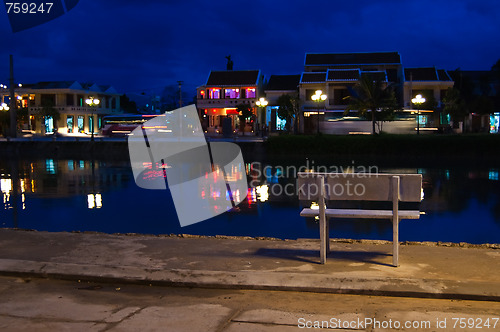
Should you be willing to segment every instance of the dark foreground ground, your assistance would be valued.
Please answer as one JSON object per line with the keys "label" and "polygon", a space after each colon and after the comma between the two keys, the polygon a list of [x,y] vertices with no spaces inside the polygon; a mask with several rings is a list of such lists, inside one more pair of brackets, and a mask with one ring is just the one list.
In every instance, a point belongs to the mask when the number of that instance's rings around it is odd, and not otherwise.
{"label": "dark foreground ground", "polygon": [[[327,320],[330,329],[341,320],[351,322],[348,330],[390,330],[398,326],[389,324],[416,324],[428,331],[473,329],[481,324],[483,330],[500,330],[500,301],[500,252],[497,245],[467,247],[463,245],[409,244],[401,246],[400,267],[391,267],[391,243],[376,241],[331,241],[332,251],[325,266],[318,264],[318,240],[285,241],[265,239],[134,236],[94,234],[31,232],[3,229],[0,233],[0,326],[3,331],[51,331],[55,330],[94,331],[289,331]],[[371,320],[387,325],[365,325]]]}

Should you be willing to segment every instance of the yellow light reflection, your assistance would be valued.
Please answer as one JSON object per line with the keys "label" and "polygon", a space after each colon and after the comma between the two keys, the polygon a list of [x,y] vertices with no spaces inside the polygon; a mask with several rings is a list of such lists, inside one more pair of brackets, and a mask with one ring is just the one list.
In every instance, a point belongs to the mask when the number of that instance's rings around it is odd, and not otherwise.
{"label": "yellow light reflection", "polygon": [[88,194],[87,197],[88,209],[102,208],[102,198],[101,194],[97,193],[98,194]]}
{"label": "yellow light reflection", "polygon": [[95,207],[95,203],[94,194],[88,194],[87,198],[88,204],[88,209],[94,209]]}
{"label": "yellow light reflection", "polygon": [[264,202],[268,200],[269,198],[269,188],[267,184],[265,185],[263,185],[255,187],[256,195],[257,193],[257,198],[260,202]]}

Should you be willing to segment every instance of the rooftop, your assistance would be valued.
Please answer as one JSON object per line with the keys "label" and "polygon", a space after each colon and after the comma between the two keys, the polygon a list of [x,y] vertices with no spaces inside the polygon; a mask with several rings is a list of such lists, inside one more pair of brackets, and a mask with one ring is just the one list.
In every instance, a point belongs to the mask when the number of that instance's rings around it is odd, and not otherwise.
{"label": "rooftop", "polygon": [[368,53],[322,53],[318,54],[314,53],[306,53],[305,60],[305,66],[332,65],[351,65],[374,64],[401,64],[400,54],[397,52],[370,52]]}
{"label": "rooftop", "polygon": [[96,92],[117,94],[117,91],[110,85],[99,85],[95,83],[91,82],[65,81],[43,81],[35,83],[27,84],[23,84],[22,89],[44,90],[61,89],[82,90],[86,90]]}
{"label": "rooftop", "polygon": [[434,67],[418,67],[416,68],[405,68],[404,70],[405,80],[408,81],[412,80],[413,81],[452,81],[452,80],[446,70],[442,69],[437,69]]}
{"label": "rooftop", "polygon": [[267,90],[282,91],[297,90],[298,86],[300,82],[301,75],[271,75],[268,84]]}
{"label": "rooftop", "polygon": [[300,83],[320,83],[325,82],[327,73],[325,72],[320,73],[312,72],[304,72],[302,75]]}
{"label": "rooftop", "polygon": [[327,80],[330,81],[356,81],[359,79],[360,75],[360,70],[358,69],[336,69],[332,70],[328,70],[327,76]]}
{"label": "rooftop", "polygon": [[231,71],[211,71],[206,84],[208,86],[243,86],[247,85],[254,86],[258,84],[258,80],[261,72],[257,70],[235,71],[229,70]]}

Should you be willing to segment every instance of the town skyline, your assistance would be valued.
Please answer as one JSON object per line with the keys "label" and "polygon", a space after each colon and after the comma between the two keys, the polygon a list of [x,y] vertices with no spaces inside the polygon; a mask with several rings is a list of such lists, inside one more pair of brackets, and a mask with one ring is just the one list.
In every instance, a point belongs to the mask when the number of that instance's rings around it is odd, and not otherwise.
{"label": "town skyline", "polygon": [[305,53],[399,52],[404,67],[427,67],[434,66],[451,70],[489,70],[500,56],[500,46],[492,42],[500,31],[498,3],[494,1],[442,1],[436,2],[406,1],[402,3],[390,0],[375,2],[362,1],[356,5],[319,2],[318,7],[326,10],[311,10],[309,3],[293,2],[286,6],[281,2],[266,3],[257,1],[245,8],[239,4],[214,6],[201,2],[177,3],[151,2],[139,6],[135,2],[111,1],[104,3],[89,0],[78,4],[74,9],[61,17],[37,27],[16,33],[11,31],[6,15],[0,22],[1,41],[4,46],[0,52],[0,83],[7,83],[9,68],[8,55],[14,54],[16,82],[58,81],[63,80],[91,81],[111,85],[121,92],[127,94],[149,92],[183,81],[185,90],[191,93],[198,86],[203,84],[211,70],[226,70],[226,55],[232,55],[235,70],[259,69],[268,77],[273,74],[296,74],[302,71]]}

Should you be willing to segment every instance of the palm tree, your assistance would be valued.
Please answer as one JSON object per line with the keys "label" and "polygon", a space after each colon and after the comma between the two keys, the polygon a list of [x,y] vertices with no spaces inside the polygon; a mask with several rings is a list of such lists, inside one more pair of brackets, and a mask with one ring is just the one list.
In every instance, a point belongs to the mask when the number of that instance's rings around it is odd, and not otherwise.
{"label": "palm tree", "polygon": [[239,114],[240,126],[240,131],[243,133],[246,125],[246,121],[254,116],[253,112],[249,105],[250,104],[238,104],[237,106],[237,110]]}
{"label": "palm tree", "polygon": [[288,132],[291,132],[293,126],[295,132],[297,127],[298,116],[300,111],[300,106],[299,101],[300,101],[297,95],[283,94],[278,98],[277,103],[279,107],[277,113],[278,117],[282,120],[286,120],[286,127]]}
{"label": "palm tree", "polygon": [[467,113],[468,113],[466,103],[462,97],[460,92],[457,88],[449,87],[443,99],[444,109],[443,107],[443,112],[450,115],[454,123],[458,123],[459,121],[463,121]]}
{"label": "palm tree", "polygon": [[60,114],[58,110],[54,108],[53,103],[49,102],[43,104],[41,109],[37,111],[34,115],[41,121],[43,127],[46,118],[52,118],[54,122],[54,128],[56,132],[57,130],[57,123],[60,118]]}
{"label": "palm tree", "polygon": [[[392,85],[384,86],[383,82],[380,79],[374,80],[366,75],[363,75],[358,84],[354,87],[352,95],[347,97],[349,99],[349,103],[345,111],[346,114],[353,110],[357,110],[362,116],[365,116],[367,112],[371,112],[372,128],[372,134],[376,135],[376,125],[377,121],[384,121],[390,119],[394,111],[399,108]],[[380,112],[380,116],[376,116],[376,112]]]}

